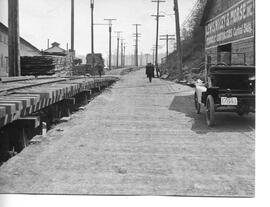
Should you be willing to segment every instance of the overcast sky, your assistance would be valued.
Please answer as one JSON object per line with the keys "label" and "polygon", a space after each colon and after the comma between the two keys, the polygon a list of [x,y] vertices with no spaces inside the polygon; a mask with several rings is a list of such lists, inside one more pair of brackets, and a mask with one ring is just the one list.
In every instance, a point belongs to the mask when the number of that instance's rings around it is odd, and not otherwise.
{"label": "overcast sky", "polygon": [[[40,49],[46,49],[47,45],[47,39],[49,38],[51,43],[55,41],[60,43],[63,48],[66,49],[66,44],[70,42],[70,0],[19,0],[20,6],[20,35],[24,38]],[[106,23],[103,18],[114,18],[118,20],[114,22],[113,29],[114,31],[118,30],[123,31],[123,37],[127,45],[127,54],[134,51],[133,47],[134,41],[132,35],[135,31],[135,27],[131,25],[137,23],[142,24],[138,31],[143,34],[140,40],[139,52],[151,53],[151,49],[155,42],[155,33],[156,27],[155,18],[150,16],[156,13],[156,3],[152,3],[151,0],[95,0],[95,23]],[[90,0],[75,0],[75,49],[77,54],[84,55],[90,52]],[[160,7],[161,13],[167,16],[160,19],[160,34],[175,34],[175,30],[173,4],[173,0],[167,0],[166,3],[161,3]],[[108,53],[108,26],[95,26],[95,52],[103,53],[106,57]],[[187,17],[196,0],[179,0],[179,6],[181,23]],[[8,0],[0,0],[0,21],[7,25],[8,23]],[[113,53],[116,48],[116,38],[113,36],[112,47]],[[165,45],[165,40],[159,43]],[[165,52],[165,47],[160,51]]]}

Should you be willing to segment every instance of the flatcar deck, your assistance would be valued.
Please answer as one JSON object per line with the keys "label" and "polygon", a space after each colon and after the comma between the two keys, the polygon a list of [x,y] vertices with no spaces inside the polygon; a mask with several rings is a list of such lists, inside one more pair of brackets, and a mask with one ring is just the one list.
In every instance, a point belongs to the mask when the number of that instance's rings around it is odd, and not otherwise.
{"label": "flatcar deck", "polygon": [[58,78],[54,77],[40,78],[35,78],[30,77],[26,78],[8,79],[3,80],[0,84],[0,128],[18,119],[31,115],[31,114],[63,100],[70,98],[84,91],[89,91],[94,88],[106,87],[117,79],[114,77],[91,78],[79,77],[72,77]]}

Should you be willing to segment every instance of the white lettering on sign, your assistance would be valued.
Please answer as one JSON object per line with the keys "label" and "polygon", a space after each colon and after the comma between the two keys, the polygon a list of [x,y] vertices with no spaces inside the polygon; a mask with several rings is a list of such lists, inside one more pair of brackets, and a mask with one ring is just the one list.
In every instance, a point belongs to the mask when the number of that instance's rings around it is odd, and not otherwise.
{"label": "white lettering on sign", "polygon": [[248,37],[254,35],[254,0],[244,0],[239,3],[228,10],[223,14],[213,19],[207,24],[206,29],[206,47],[208,47],[219,44],[225,41],[235,40]]}

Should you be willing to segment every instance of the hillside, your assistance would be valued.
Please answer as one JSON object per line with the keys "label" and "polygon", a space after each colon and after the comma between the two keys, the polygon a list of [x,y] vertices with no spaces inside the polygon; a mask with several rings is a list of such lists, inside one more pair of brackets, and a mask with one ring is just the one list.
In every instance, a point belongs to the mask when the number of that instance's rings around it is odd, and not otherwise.
{"label": "hillside", "polygon": [[[191,69],[194,68],[199,68],[203,65],[205,60],[204,56],[204,44],[205,32],[204,27],[200,26],[200,22],[202,17],[202,15],[206,1],[204,0],[198,0],[192,11],[190,15],[182,27],[181,33],[182,37],[182,47],[183,61],[184,79],[188,80],[194,77],[202,76],[202,74],[192,74]],[[179,72],[176,65],[177,55],[175,50],[174,52],[170,54],[168,58],[160,67],[162,74],[166,74],[165,77],[170,80],[174,80],[179,79]]]}

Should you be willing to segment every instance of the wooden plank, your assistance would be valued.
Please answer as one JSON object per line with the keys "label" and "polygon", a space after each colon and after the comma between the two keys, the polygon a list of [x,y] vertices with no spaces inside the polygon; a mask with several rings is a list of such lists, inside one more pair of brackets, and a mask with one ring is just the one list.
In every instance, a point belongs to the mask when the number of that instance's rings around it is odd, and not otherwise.
{"label": "wooden plank", "polygon": [[38,103],[38,102],[40,99],[40,95],[38,94],[11,94],[13,95],[9,95],[9,97],[19,98],[26,99],[30,99],[30,104],[33,105],[37,103]]}
{"label": "wooden plank", "polygon": [[16,110],[22,110],[23,109],[23,105],[22,101],[4,100],[6,101],[4,101],[0,100],[0,105],[3,104],[15,104],[16,108]]}
{"label": "wooden plank", "polygon": [[9,97],[1,98],[0,96],[0,101],[6,101],[4,100],[13,101],[21,101],[23,105],[23,108],[29,107],[31,104],[31,100],[28,98],[19,98],[13,97],[7,96]]}
{"label": "wooden plank", "polygon": [[12,114],[16,113],[16,104],[8,103],[4,104],[6,103],[0,103],[0,107],[5,107],[6,113],[7,114]]}
{"label": "wooden plank", "polygon": [[0,107],[0,118],[4,117],[6,114],[6,108],[4,107]]}
{"label": "wooden plank", "polygon": [[40,97],[40,99],[46,98],[50,99],[48,98],[52,98],[52,94],[50,90],[49,92],[43,91],[39,91],[32,89],[34,90],[20,91],[16,92],[16,94],[24,94],[39,95]]}

